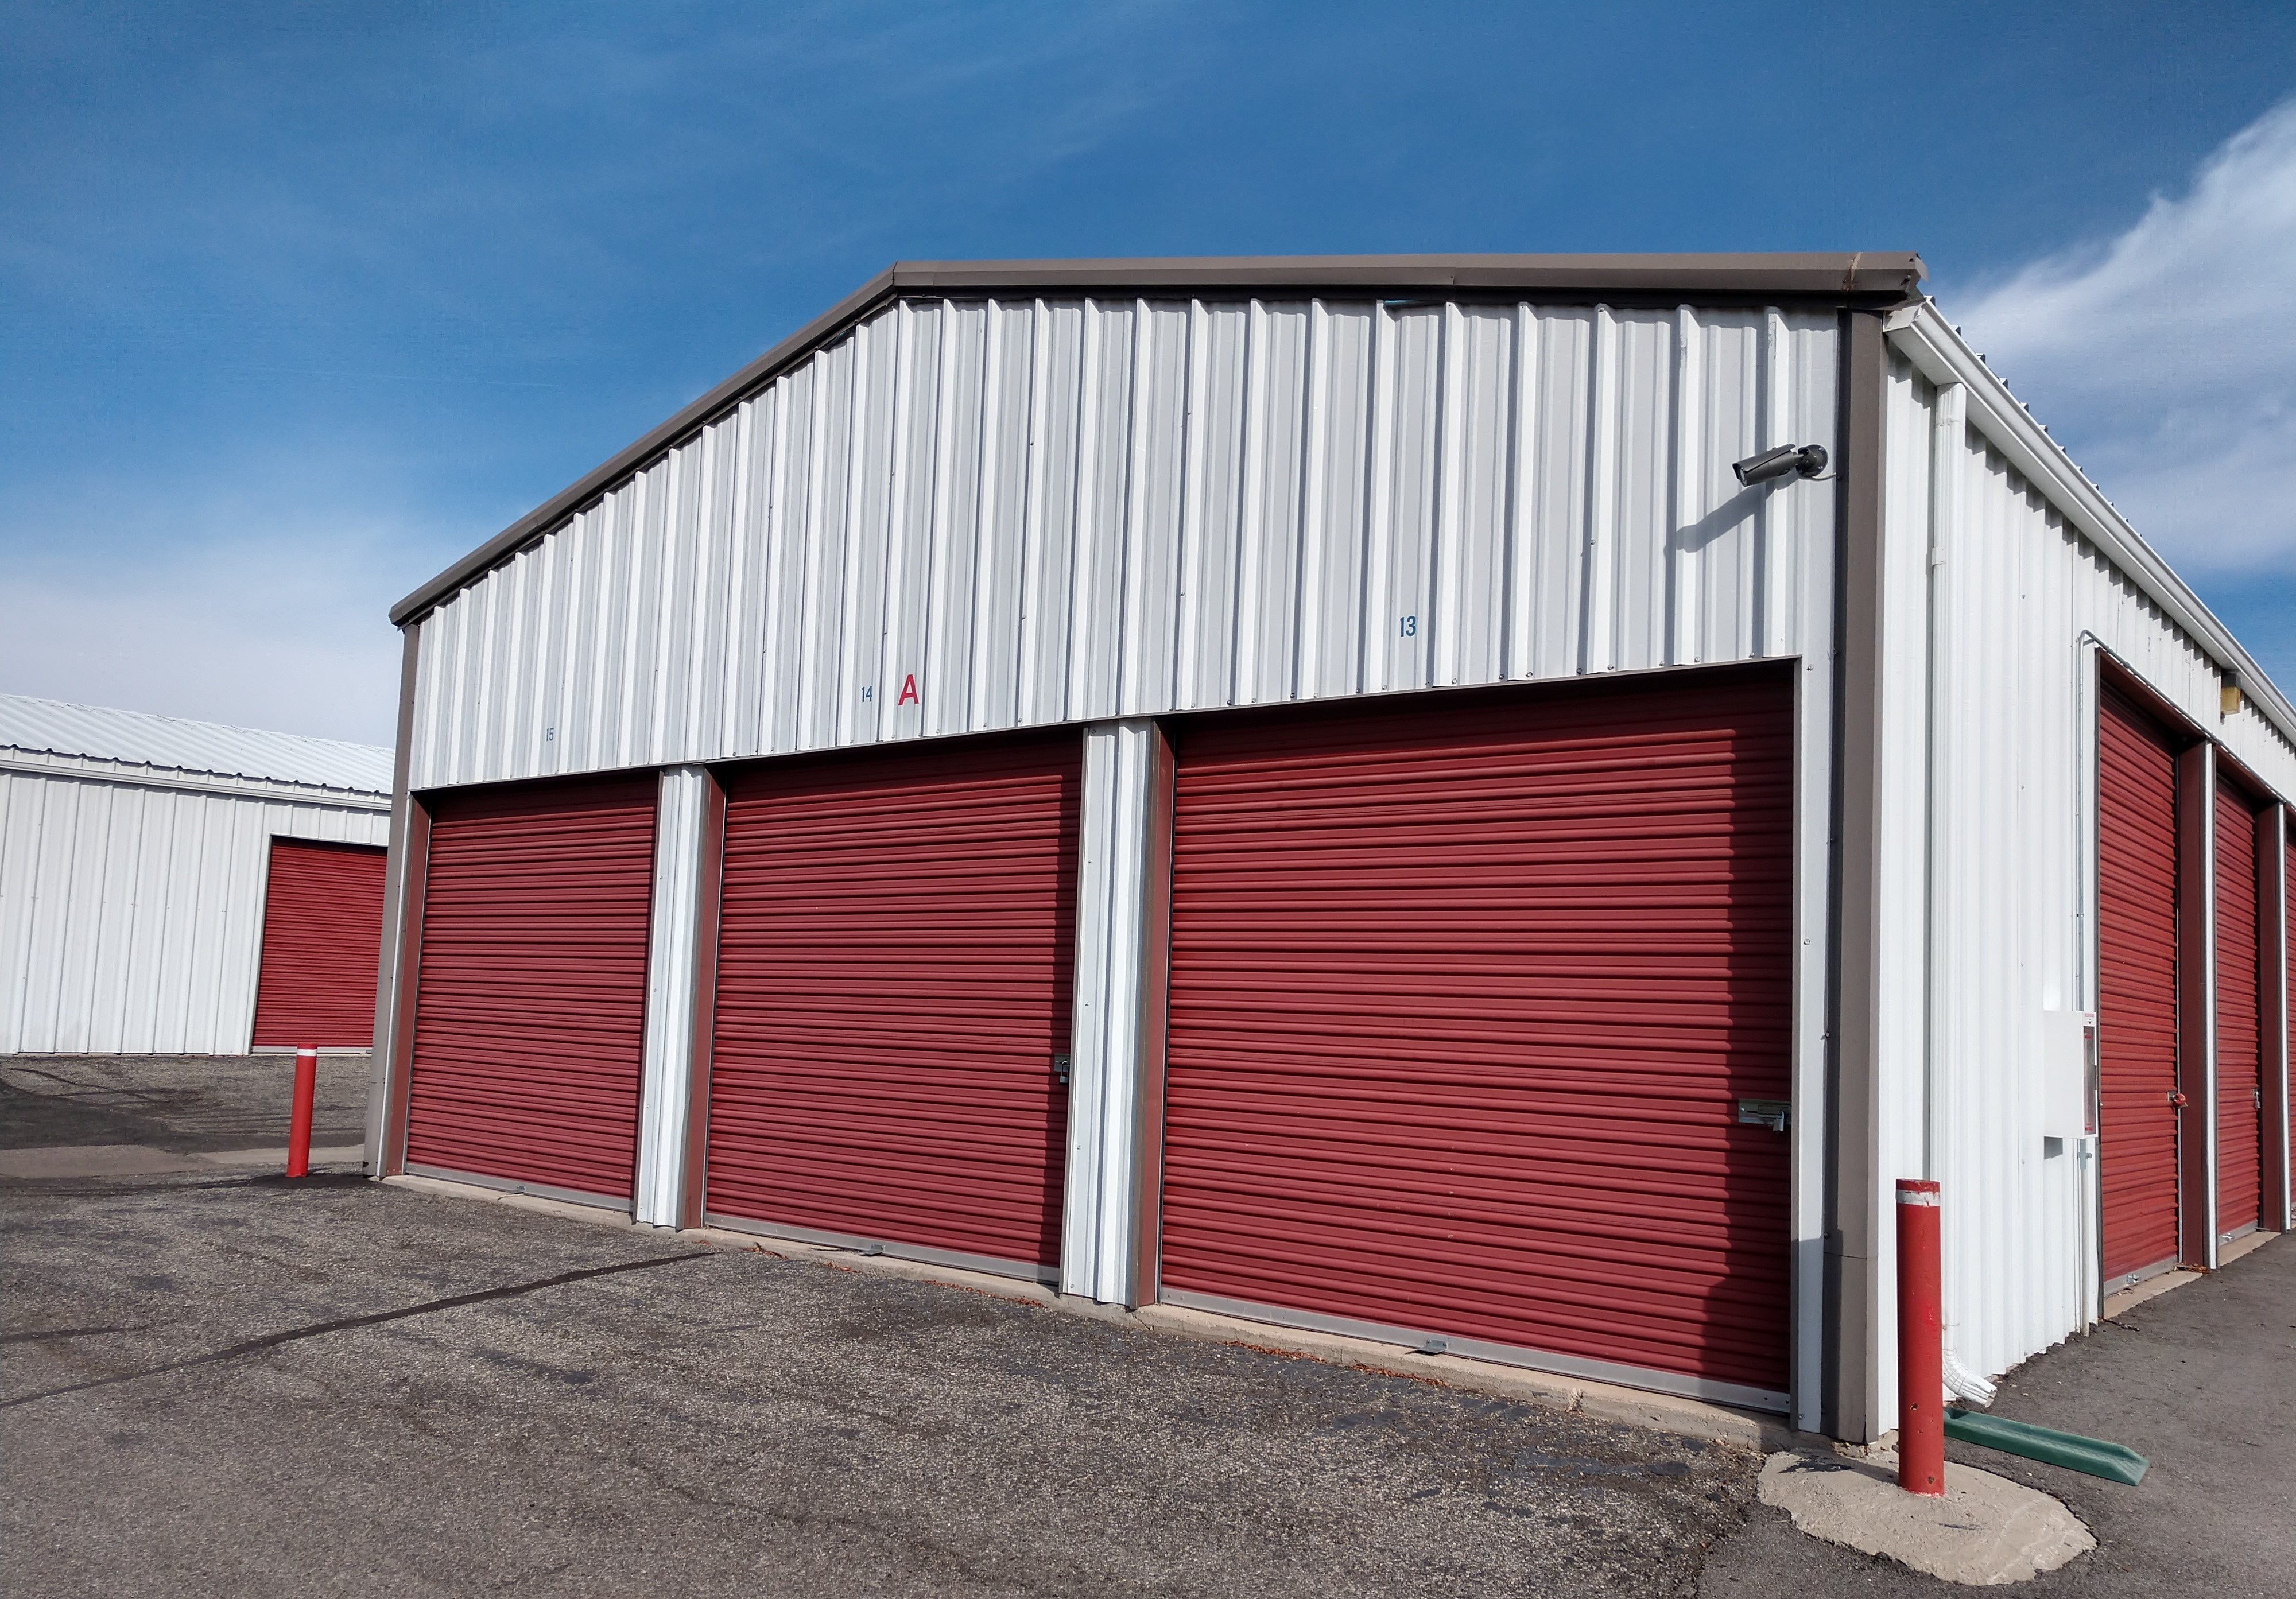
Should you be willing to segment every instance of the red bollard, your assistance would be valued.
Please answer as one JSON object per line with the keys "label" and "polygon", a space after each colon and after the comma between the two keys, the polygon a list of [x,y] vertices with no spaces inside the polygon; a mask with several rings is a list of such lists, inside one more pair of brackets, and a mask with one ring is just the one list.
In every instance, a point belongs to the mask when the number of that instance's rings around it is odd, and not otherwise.
{"label": "red bollard", "polygon": [[316,1048],[307,1046],[297,1049],[292,1105],[285,1175],[291,1178],[301,1178],[308,1174],[310,1144],[316,1091]]}
{"label": "red bollard", "polygon": [[1896,1185],[1898,1280],[1899,1488],[1925,1496],[1945,1494],[1944,1457],[1939,1185],[1934,1181],[1899,1179]]}

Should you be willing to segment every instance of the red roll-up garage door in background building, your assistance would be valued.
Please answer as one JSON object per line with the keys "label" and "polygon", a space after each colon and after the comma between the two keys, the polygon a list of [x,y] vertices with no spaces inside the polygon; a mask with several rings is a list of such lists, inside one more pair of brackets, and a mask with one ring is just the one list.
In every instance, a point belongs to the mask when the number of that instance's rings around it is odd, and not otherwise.
{"label": "red roll-up garage door in background building", "polygon": [[2258,856],[2255,813],[2249,800],[2230,784],[2220,784],[2216,797],[2218,1068],[2218,1227],[2224,1235],[2251,1230],[2259,1218],[2261,1059]]}
{"label": "red roll-up garage door in background building", "polygon": [[737,779],[728,788],[719,966],[708,1128],[707,1207],[712,1215],[1034,1268],[1058,1261],[1066,1089],[1055,1080],[1053,1057],[1068,1052],[1081,740],[1071,729],[1055,735],[936,743],[925,749],[774,764]]}
{"label": "red roll-up garage door in background building", "polygon": [[1783,1111],[1791,1093],[1792,693],[1786,678],[1735,675],[1634,689],[1449,697],[1383,713],[1314,711],[1182,727],[1177,768],[1162,1271],[1166,1297],[1290,1312],[1543,1353],[1669,1379],[1660,1384],[1780,1406],[1789,1387],[1789,1136],[1739,1116]]}
{"label": "red roll-up garage door in background building", "polygon": [[386,851],[379,847],[274,838],[269,854],[259,973],[252,1035],[254,1048],[367,1047],[373,1041]]}
{"label": "red roll-up garage door in background building", "polygon": [[433,807],[416,991],[406,1147],[407,1163],[627,1201],[633,1191],[639,1104],[657,779],[650,775],[447,793]]}
{"label": "red roll-up garage door in background building", "polygon": [[2109,1292],[2126,1279],[2173,1265],[2178,1253],[2177,1063],[2177,758],[2168,734],[2153,719],[2120,694],[2108,691],[2103,697],[2098,723],[2098,891],[2100,1133],[2103,1270]]}

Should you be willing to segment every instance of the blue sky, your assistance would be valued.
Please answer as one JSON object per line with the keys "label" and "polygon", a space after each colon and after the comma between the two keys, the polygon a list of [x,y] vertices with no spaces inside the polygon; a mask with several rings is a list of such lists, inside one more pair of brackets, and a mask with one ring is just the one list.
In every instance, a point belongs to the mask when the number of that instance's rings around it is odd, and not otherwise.
{"label": "blue sky", "polygon": [[1935,291],[2029,402],[2283,681],[2296,688],[2296,9],[2277,5],[1293,7],[1225,4],[431,5],[10,5],[0,20],[0,689],[387,742],[398,660],[388,604],[897,258],[1431,250],[1919,249]]}

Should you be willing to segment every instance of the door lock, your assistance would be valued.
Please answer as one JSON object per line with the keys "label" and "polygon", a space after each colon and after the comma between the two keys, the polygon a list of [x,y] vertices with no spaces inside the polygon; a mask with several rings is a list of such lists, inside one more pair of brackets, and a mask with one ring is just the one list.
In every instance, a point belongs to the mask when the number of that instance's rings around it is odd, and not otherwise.
{"label": "door lock", "polygon": [[1057,1083],[1064,1086],[1070,1083],[1071,1056],[1065,1052],[1053,1054],[1052,1060],[1053,1069]]}

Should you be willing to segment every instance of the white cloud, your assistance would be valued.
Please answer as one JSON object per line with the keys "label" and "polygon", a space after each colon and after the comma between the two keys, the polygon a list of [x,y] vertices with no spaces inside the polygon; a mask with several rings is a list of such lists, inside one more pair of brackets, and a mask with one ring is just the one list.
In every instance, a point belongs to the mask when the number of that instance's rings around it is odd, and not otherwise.
{"label": "white cloud", "polygon": [[2191,572],[2296,571],[2296,101],[2290,101],[2239,133],[2202,164],[2187,193],[2153,199],[2144,217],[2113,240],[2036,263],[1957,306],[1941,295],[1942,306],[2144,535]]}
{"label": "white cloud", "polygon": [[382,745],[394,742],[398,639],[367,595],[348,595],[316,564],[287,549],[208,550],[177,566],[99,580],[72,575],[0,577],[0,612],[11,619],[0,635],[0,690]]}
{"label": "white cloud", "polygon": [[444,562],[439,538],[415,520],[387,512],[356,521],[332,508],[350,497],[335,480],[351,473],[344,463],[268,461],[179,480],[161,497],[132,482],[101,483],[6,507],[22,528],[0,545],[0,691],[384,745],[394,742],[400,640],[384,614],[393,601]]}

